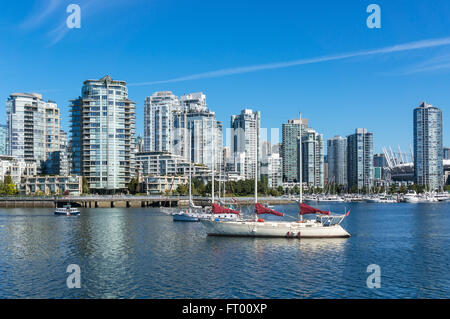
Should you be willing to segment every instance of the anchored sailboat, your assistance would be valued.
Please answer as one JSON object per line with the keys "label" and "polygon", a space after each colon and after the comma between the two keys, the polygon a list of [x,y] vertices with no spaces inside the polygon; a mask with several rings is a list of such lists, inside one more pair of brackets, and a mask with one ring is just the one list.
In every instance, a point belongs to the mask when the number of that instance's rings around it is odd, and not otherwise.
{"label": "anchored sailboat", "polygon": [[[302,185],[300,182],[300,193],[299,220],[294,222],[282,221],[269,221],[259,218],[259,215],[265,214],[269,214],[277,216],[282,216],[285,214],[266,207],[258,203],[257,184],[257,178],[258,154],[257,143],[255,143],[256,147],[255,166],[255,205],[254,209],[255,215],[255,219],[221,220],[212,218],[201,221],[208,236],[231,236],[254,237],[276,237],[299,238],[347,238],[351,235],[339,225],[349,213],[343,215],[333,216],[327,211],[320,210],[307,205],[302,202]],[[311,219],[303,220],[304,214],[315,214],[317,219]],[[302,156],[300,146],[300,161]],[[302,180],[301,173],[300,174],[300,180]]]}

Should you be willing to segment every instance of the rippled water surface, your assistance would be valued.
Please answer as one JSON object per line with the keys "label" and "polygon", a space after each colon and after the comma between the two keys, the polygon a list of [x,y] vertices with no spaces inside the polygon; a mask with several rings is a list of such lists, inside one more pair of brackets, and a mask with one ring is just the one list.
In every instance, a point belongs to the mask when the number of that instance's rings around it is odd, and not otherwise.
{"label": "rippled water surface", "polygon": [[[348,203],[316,205],[342,214],[345,208],[351,208],[351,214],[342,224],[353,236],[348,239],[263,239],[207,237],[200,223],[173,223],[171,216],[153,208],[125,209],[82,209],[80,217],[55,217],[51,209],[0,209],[0,298],[446,298],[450,297],[450,203],[426,204],[383,204]],[[66,284],[68,264],[78,264],[81,269],[81,289],[67,289]],[[381,289],[369,289],[365,283],[370,274],[365,271],[370,263],[381,266]],[[275,207],[293,217],[297,214],[297,205],[286,205]]]}

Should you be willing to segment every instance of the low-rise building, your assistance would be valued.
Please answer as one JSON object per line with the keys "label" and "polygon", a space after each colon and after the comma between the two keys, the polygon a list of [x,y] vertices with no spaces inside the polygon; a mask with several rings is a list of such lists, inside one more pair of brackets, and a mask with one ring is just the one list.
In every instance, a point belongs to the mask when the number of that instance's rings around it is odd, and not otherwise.
{"label": "low-rise building", "polygon": [[188,176],[191,166],[192,168],[192,176],[206,180],[210,179],[212,172],[206,165],[194,163],[190,164],[184,157],[166,152],[152,152],[147,152],[137,153],[136,156],[137,164],[139,175],[143,177],[152,176],[170,176],[175,175]]}
{"label": "low-rise building", "polygon": [[74,196],[79,196],[82,192],[82,176],[35,176],[33,177],[23,177],[20,186],[20,193],[23,195],[41,194],[44,195],[61,195],[66,194]]}
{"label": "low-rise building", "polygon": [[37,172],[37,166],[35,162],[30,162],[20,158],[14,156],[0,155],[0,180],[3,181],[5,176],[9,175],[12,179],[14,184],[16,185],[20,184],[22,177],[36,176]]}
{"label": "low-rise building", "polygon": [[142,189],[143,192],[149,194],[147,195],[163,194],[167,192],[177,191],[178,186],[187,184],[189,182],[189,178],[185,176],[148,176],[143,178]]}

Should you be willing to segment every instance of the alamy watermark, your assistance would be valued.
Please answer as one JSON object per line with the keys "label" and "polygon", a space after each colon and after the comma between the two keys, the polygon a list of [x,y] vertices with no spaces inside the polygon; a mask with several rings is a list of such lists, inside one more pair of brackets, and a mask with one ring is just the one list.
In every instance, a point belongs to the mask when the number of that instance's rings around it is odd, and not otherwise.
{"label": "alamy watermark", "polygon": [[375,264],[372,264],[367,267],[366,271],[367,273],[371,273],[368,277],[366,281],[366,284],[369,289],[377,288],[381,288],[381,269],[379,265]]}
{"label": "alamy watermark", "polygon": [[367,13],[370,13],[369,17],[368,17],[366,22],[367,26],[370,30],[375,28],[380,29],[381,27],[381,9],[379,5],[377,4],[371,4],[366,8]]}
{"label": "alamy watermark", "polygon": [[66,284],[69,289],[77,288],[81,288],[81,270],[78,264],[71,264],[67,267],[66,272],[71,274],[67,277]]}
{"label": "alamy watermark", "polygon": [[69,29],[72,29],[77,28],[77,29],[81,28],[81,8],[79,5],[75,4],[71,4],[67,6],[66,11],[66,12],[71,14],[67,17],[66,24]]}

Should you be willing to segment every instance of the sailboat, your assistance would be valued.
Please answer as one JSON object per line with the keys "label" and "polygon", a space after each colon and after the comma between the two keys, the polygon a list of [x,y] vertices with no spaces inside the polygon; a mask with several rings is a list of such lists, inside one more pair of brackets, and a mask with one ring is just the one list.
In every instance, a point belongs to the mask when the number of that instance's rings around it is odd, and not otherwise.
{"label": "sailboat", "polygon": [[[323,211],[307,205],[302,202],[303,196],[302,185],[300,185],[299,215],[299,219],[293,222],[285,221],[266,221],[258,216],[265,214],[269,214],[277,216],[284,216],[284,214],[269,208],[265,207],[258,202],[257,185],[258,180],[257,178],[258,154],[257,143],[255,143],[256,148],[255,165],[255,200],[254,209],[255,215],[253,219],[223,220],[213,218],[201,220],[208,236],[227,236],[250,237],[312,238],[347,238],[351,235],[340,225],[344,218],[349,215],[350,211],[343,215],[338,215],[334,216],[328,211]],[[305,214],[316,214],[316,219],[302,219]],[[300,161],[302,160],[301,146],[300,148]],[[303,179],[300,171],[300,181]]]}
{"label": "sailboat", "polygon": [[181,210],[180,212],[172,214],[173,221],[192,222],[199,222],[201,218],[205,215],[201,206],[196,206],[192,199],[192,174],[191,151],[191,140],[192,136],[189,133],[189,205],[187,210]]}
{"label": "sailboat", "polygon": [[[214,144],[212,150],[212,156],[213,160],[212,169],[212,181],[211,200],[212,206],[210,210],[206,210],[199,206],[195,206],[192,200],[192,187],[191,160],[190,163],[189,188],[189,210],[183,211],[173,214],[173,221],[197,222],[203,220],[207,219],[222,220],[236,220],[240,218],[240,212],[229,208],[227,208],[215,203],[215,159]],[[220,184],[220,174],[219,176],[219,186]],[[219,192],[220,194],[220,187]]]}

